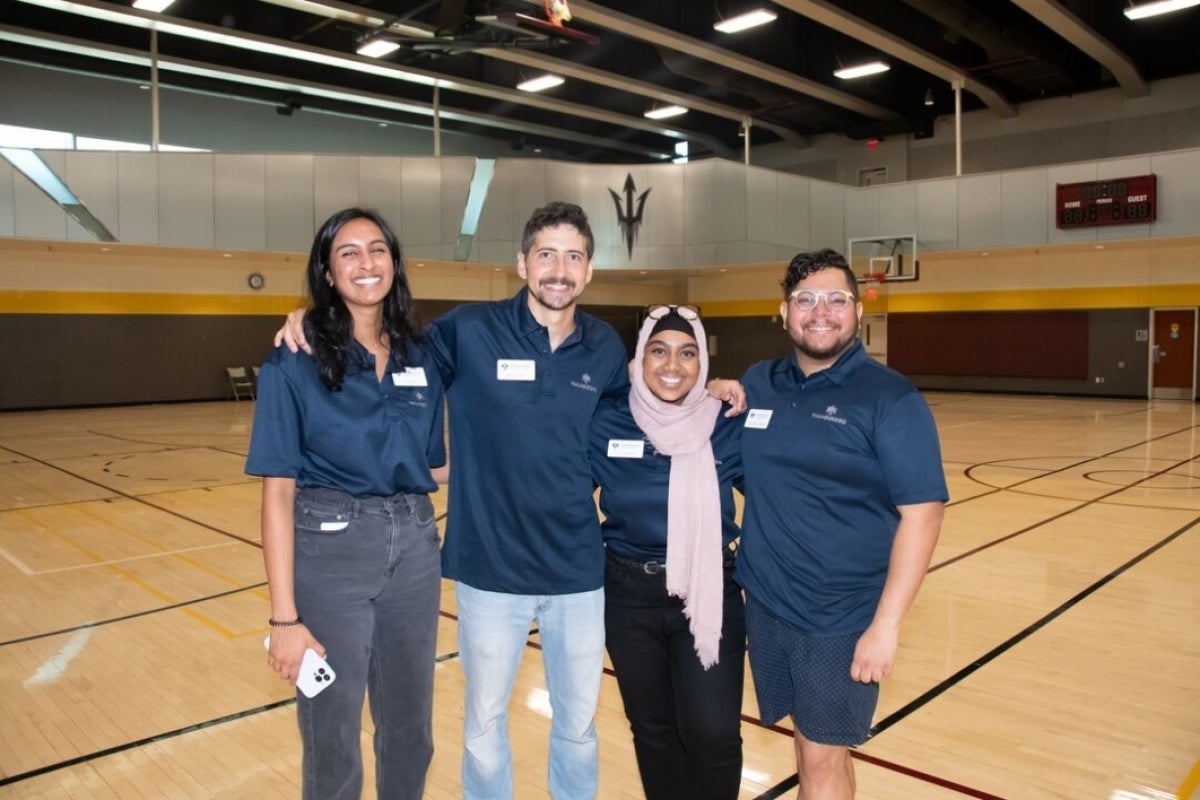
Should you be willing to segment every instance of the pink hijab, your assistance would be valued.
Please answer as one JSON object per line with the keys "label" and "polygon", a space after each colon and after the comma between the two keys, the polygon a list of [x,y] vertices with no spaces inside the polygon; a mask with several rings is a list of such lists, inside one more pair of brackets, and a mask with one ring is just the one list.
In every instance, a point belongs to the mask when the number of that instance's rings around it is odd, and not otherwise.
{"label": "pink hijab", "polygon": [[718,662],[722,623],[723,583],[722,526],[719,487],[711,437],[722,403],[706,391],[708,360],[706,336],[699,320],[688,320],[698,347],[700,363],[699,379],[680,404],[667,403],[652,394],[643,377],[643,351],[658,320],[647,318],[640,332],[631,373],[630,410],[635,421],[657,450],[671,457],[668,500],[666,584],[669,594],[684,599],[684,612],[695,641],[696,652],[705,670]]}

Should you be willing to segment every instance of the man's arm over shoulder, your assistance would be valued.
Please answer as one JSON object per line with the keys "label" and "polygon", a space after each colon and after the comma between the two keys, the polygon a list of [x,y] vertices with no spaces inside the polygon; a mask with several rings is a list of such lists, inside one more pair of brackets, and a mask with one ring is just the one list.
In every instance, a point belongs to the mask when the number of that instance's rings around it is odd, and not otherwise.
{"label": "man's arm over shoulder", "polygon": [[448,388],[452,382],[455,375],[457,364],[457,350],[459,319],[458,309],[453,309],[435,320],[425,329],[426,345],[437,367],[443,385]]}

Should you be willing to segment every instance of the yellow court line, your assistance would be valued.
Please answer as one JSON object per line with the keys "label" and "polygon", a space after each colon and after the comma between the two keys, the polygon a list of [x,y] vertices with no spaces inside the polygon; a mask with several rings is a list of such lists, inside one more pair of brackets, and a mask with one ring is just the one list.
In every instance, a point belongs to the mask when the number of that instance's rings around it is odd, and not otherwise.
{"label": "yellow court line", "polygon": [[232,640],[247,635],[245,632],[241,633],[235,632],[219,623],[204,613],[191,608],[184,608],[183,612],[199,623],[228,639]]}
{"label": "yellow court line", "polygon": [[1177,800],[1191,800],[1200,786],[1200,760],[1199,758],[1176,792],[1176,796]]}
{"label": "yellow court line", "polygon": [[[206,565],[194,559],[179,554],[186,551],[176,551],[175,555],[178,555],[179,559],[192,567],[232,586],[239,586],[241,582],[221,572],[210,568]],[[216,546],[227,546],[235,544],[233,541]]]}

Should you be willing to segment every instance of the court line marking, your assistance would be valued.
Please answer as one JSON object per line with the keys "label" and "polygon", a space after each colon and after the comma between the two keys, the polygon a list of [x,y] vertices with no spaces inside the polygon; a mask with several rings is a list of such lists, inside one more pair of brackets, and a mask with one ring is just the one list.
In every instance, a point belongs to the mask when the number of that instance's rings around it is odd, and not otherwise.
{"label": "court line marking", "polygon": [[233,595],[238,593],[260,589],[267,585],[265,581],[259,583],[233,589],[215,594],[183,601],[171,605],[152,608],[108,619],[91,621],[67,628],[34,634],[19,638],[0,642],[0,647],[15,645],[50,637],[71,633],[81,630],[116,623],[154,614],[186,607],[193,604],[214,600]]}
{"label": "court line marking", "polygon": [[[100,488],[117,497],[121,497],[139,503],[223,536],[261,549],[261,543],[232,533],[192,518],[175,510],[151,503],[142,497],[104,484],[94,479],[77,474],[59,465],[29,456],[23,453],[17,453],[28,457],[32,461],[63,473],[76,479]],[[181,489],[173,491],[184,491],[188,489]]]}
{"label": "court line marking", "polygon": [[868,740],[883,732],[1026,639],[1124,573],[1164,547],[1200,525],[1200,516],[1192,520],[1084,589],[1022,630],[883,719],[869,730]]}
{"label": "court line marking", "polygon": [[249,710],[238,712],[187,726],[176,730],[157,734],[134,741],[124,743],[62,761],[40,767],[21,773],[0,778],[0,787],[27,780],[56,771],[76,766],[97,759],[142,747],[197,731],[282,707],[297,702],[295,696]]}
{"label": "court line marking", "polygon": [[[227,721],[258,713],[295,702],[294,697],[260,707],[189,726],[176,731],[121,745],[54,765],[49,765],[21,775],[0,779],[0,786],[4,786],[16,780],[29,778],[110,754],[142,746],[162,739],[169,738],[188,732],[204,728]],[[994,649],[984,656],[985,660],[994,653],[994,657],[999,655],[1034,632],[1044,624],[1112,580],[1127,569],[1176,538],[1200,522],[1200,518],[1197,519],[1175,532],[1170,536],[1133,559],[1107,576],[1078,594],[1054,612],[1046,616],[1009,641]],[[926,774],[898,764],[893,764],[882,759],[852,750],[851,755],[856,758],[890,769],[914,776],[943,786],[961,791],[971,796],[985,800],[1005,800],[1003,798],[951,782]],[[1153,438],[1091,458],[1079,461],[1069,466],[1043,473],[1012,485],[1015,486],[1069,469],[1139,446],[1193,429],[1198,426],[1190,426],[1179,430]],[[785,791],[798,785],[797,775],[793,775],[768,791],[758,796],[758,800],[769,800],[777,797]],[[961,559],[965,556],[1000,543],[1038,526],[1034,525],[1027,529],[1011,534],[996,541],[931,568],[932,570]],[[146,615],[171,608],[188,605],[199,600],[182,602],[165,608],[144,611],[107,621],[99,624],[106,624],[134,617]],[[242,541],[249,541],[236,536],[188,518],[183,515],[168,509],[163,509],[150,503],[144,503],[150,507],[165,511],[186,520]],[[899,720],[898,716],[917,701],[913,701],[887,718],[872,729],[872,736],[883,730],[882,724],[897,717],[891,724]],[[764,728],[791,736],[793,732],[778,726],[766,726],[750,717],[743,715],[743,719]],[[1138,481],[1127,486],[1116,489],[1112,492],[1082,503],[1080,507],[1092,504],[1135,485],[1143,481]],[[983,661],[978,661],[943,682],[952,681],[956,682],[955,677],[962,673],[963,678],[983,665]],[[266,583],[260,583],[253,586],[241,588],[202,599],[208,599],[262,587]],[[1185,786],[1181,786],[1181,791],[1186,787],[1186,783],[1195,777],[1196,782],[1200,783],[1200,760],[1192,772],[1185,781]],[[967,498],[958,502],[967,502],[978,497],[986,496],[1013,488],[1010,486],[1003,489],[997,489]],[[54,634],[39,634],[25,639],[2,643],[0,645],[24,641]],[[111,488],[79,476],[73,476],[111,491]],[[438,661],[448,660],[455,657],[458,653],[450,653],[443,658],[439,656]],[[118,493],[128,498],[140,502],[145,502],[139,497]],[[1199,456],[1176,464],[1171,470],[1189,461],[1195,461]],[[66,470],[51,464],[46,465],[69,474],[73,474]],[[1058,514],[1043,522],[1048,522],[1064,515]],[[1162,473],[1157,473],[1146,477],[1141,480],[1146,480]],[[443,611],[442,615],[453,618],[453,615]],[[529,646],[540,649],[537,644],[530,642]],[[248,542],[257,546],[262,547],[260,543]],[[443,519],[447,515],[443,514],[438,520]],[[1186,796],[1180,800],[1189,800]],[[907,716],[910,710],[902,716]],[[605,672],[612,673],[606,668]],[[937,695],[931,695],[930,699]],[[942,689],[938,694],[946,689]]]}
{"label": "court line marking", "polygon": [[[1074,500],[1079,504],[1042,519],[1026,527],[1003,536],[930,566],[929,573],[950,565],[1022,535],[1030,531],[1074,513],[1095,504],[1101,504],[1108,499],[1184,465],[1197,462],[1200,456],[1193,457],[1179,461],[1155,473],[1148,474],[1137,480],[1088,500]],[[1031,478],[1026,481],[1019,482],[1016,486],[1040,478]],[[1063,470],[1056,470],[1045,475],[1054,474]],[[968,503],[974,497],[963,500]],[[1197,426],[1192,426],[1185,430],[1190,430]],[[1088,459],[1085,463],[1096,459]],[[1173,509],[1187,511],[1189,509]],[[1011,491],[1009,489],[998,491]]]}
{"label": "court line marking", "polygon": [[29,576],[40,576],[113,565],[117,565],[146,559],[177,555],[197,551],[230,546],[230,542],[220,542],[211,544],[128,557],[126,558],[98,561],[68,566],[36,570],[27,566],[5,548],[0,547],[0,553],[23,573]]}

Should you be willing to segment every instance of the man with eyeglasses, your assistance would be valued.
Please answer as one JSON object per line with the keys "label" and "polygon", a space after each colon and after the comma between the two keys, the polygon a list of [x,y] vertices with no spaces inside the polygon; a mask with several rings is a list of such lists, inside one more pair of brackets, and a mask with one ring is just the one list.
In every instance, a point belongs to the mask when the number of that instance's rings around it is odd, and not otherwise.
{"label": "man with eyeglasses", "polygon": [[854,773],[849,748],[866,740],[878,698],[878,682],[892,672],[901,624],[929,567],[948,497],[936,428],[928,406],[914,386],[900,374],[868,358],[857,334],[862,312],[854,274],[841,254],[829,249],[797,254],[786,270],[780,314],[794,353],[752,366],[743,378],[749,408],[742,433],[745,509],[736,577],[747,593],[747,628],[751,666],[762,723],[772,724],[790,713],[795,727],[794,741],[801,800],[847,800],[854,796]]}

